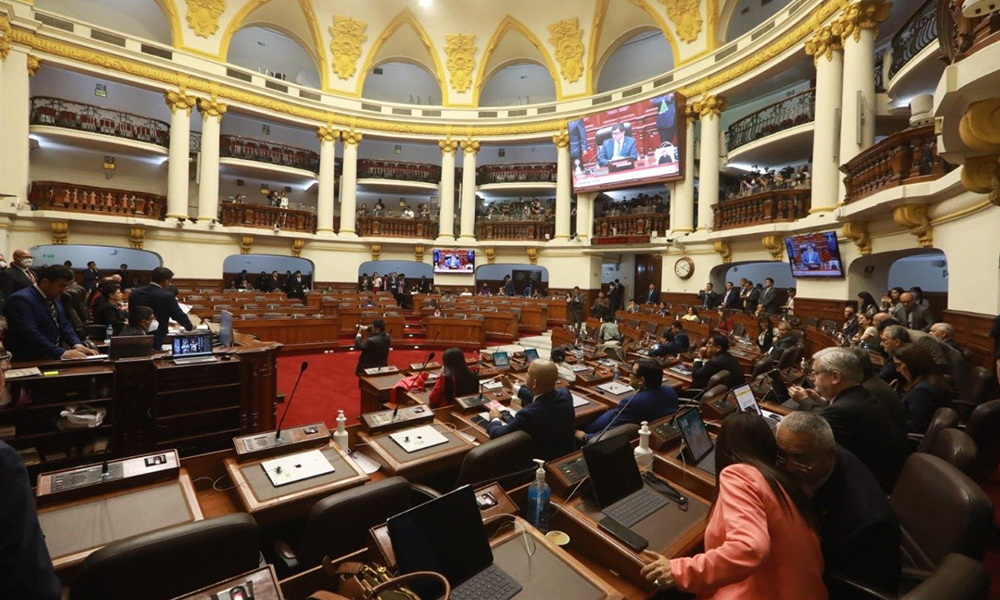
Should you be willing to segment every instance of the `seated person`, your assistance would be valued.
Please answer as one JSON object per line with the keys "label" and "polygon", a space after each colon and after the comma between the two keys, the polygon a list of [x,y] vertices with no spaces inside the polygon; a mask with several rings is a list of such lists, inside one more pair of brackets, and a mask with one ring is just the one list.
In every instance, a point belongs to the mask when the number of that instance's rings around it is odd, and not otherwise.
{"label": "seated person", "polygon": [[630,300],[625,312],[632,314],[638,313],[640,312],[640,308],[634,300]]}
{"label": "seated person", "polygon": [[[573,383],[576,379],[576,375],[565,361],[566,359],[566,347],[559,346],[551,350],[550,359],[556,366],[557,370],[558,378]],[[512,394],[520,400],[523,407],[533,402],[534,394],[531,388],[527,384],[523,385],[514,381],[509,377],[505,376],[503,378],[512,389]]]}
{"label": "seated person", "polygon": [[515,431],[525,431],[531,436],[537,457],[548,461],[575,451],[574,426],[575,414],[570,391],[566,388],[555,388],[559,372],[553,362],[543,359],[537,359],[530,364],[527,374],[527,385],[535,394],[532,402],[517,412],[513,420],[508,424],[504,424],[499,411],[492,409],[489,415],[491,420],[488,424],[487,431],[492,440]]}
{"label": "seated person", "polygon": [[795,347],[798,342],[794,334],[790,323],[786,321],[781,321],[777,327],[777,336],[767,353],[777,363],[785,352]]}
{"label": "seated person", "polygon": [[50,265],[39,270],[36,283],[8,295],[3,311],[9,327],[4,341],[12,355],[12,361],[47,360],[63,358],[78,359],[98,354],[93,349],[83,345],[65,314],[61,301],[61,296],[74,278],[73,272],[63,265]]}
{"label": "seated person", "polygon": [[905,392],[902,397],[902,401],[907,433],[925,434],[936,410],[950,403],[951,394],[948,386],[942,377],[939,369],[928,352],[914,343],[902,345],[895,349],[892,356],[895,367],[905,380]]}
{"label": "seated person", "polygon": [[699,322],[700,318],[696,307],[690,305],[687,309],[685,314],[680,318],[683,320],[695,322]]}
{"label": "seated person", "polygon": [[127,317],[127,313],[119,308],[124,298],[118,282],[108,281],[100,284],[101,296],[96,302],[93,315],[95,323],[106,326],[111,325],[113,329],[113,333],[117,334],[124,328]]}
{"label": "seated person", "polygon": [[626,135],[624,125],[620,123],[614,123],[611,128],[611,137],[605,141],[600,147],[598,153],[598,162],[600,166],[607,166],[609,162],[624,159],[630,159],[634,160],[638,158],[636,143],[634,138]]}
{"label": "seated person", "polygon": [[683,328],[683,322],[674,320],[668,333],[666,332],[661,343],[656,344],[649,352],[650,356],[659,357],[670,355],[674,355],[686,352],[690,349],[690,342],[687,334]]}
{"label": "seated person", "polygon": [[641,359],[632,363],[630,370],[630,385],[640,391],[629,401],[622,401],[619,405],[604,412],[588,425],[574,434],[578,442],[583,443],[598,435],[603,431],[627,423],[639,424],[644,421],[651,422],[676,412],[678,408],[678,396],[671,386],[662,385],[663,373],[662,367],[655,361],[648,359]]}
{"label": "seated person", "polygon": [[128,324],[116,335],[121,336],[138,336],[147,335],[158,327],[154,313],[152,308],[142,305],[135,305],[130,307],[128,314]]}
{"label": "seated person", "polygon": [[728,334],[732,332],[735,326],[733,318],[732,318],[730,309],[726,308],[719,308],[719,320],[715,328],[726,334]]}
{"label": "seated person", "polygon": [[444,353],[442,359],[443,370],[429,396],[429,403],[432,408],[439,408],[451,404],[456,397],[473,394],[479,391],[479,379],[468,367],[464,355],[459,348],[449,348]]}
{"label": "seated person", "polygon": [[702,390],[706,389],[708,382],[714,374],[725,370],[729,372],[729,378],[723,383],[731,389],[745,384],[745,378],[738,359],[729,353],[729,340],[726,336],[719,333],[713,333],[708,339],[703,347],[698,349],[698,356],[694,361],[692,369],[692,388]]}

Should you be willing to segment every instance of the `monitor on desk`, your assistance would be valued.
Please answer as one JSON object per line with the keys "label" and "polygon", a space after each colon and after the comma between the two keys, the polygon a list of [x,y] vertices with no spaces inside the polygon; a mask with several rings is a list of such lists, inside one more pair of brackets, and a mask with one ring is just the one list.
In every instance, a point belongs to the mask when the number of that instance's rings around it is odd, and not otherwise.
{"label": "monitor on desk", "polygon": [[185,357],[206,356],[212,354],[212,342],[210,333],[199,334],[192,335],[178,335],[173,338],[172,347],[172,352],[174,357]]}
{"label": "monitor on desk", "polygon": [[733,391],[739,407],[740,412],[753,412],[761,416],[761,410],[751,387],[747,384],[736,388]]}
{"label": "monitor on desk", "polygon": [[704,422],[697,409],[691,409],[678,416],[676,420],[684,442],[687,447],[693,462],[697,464],[714,449],[714,444],[705,427]]}
{"label": "monitor on desk", "polygon": [[635,492],[643,487],[641,475],[637,467],[631,443],[626,435],[614,435],[595,443],[584,446],[583,453],[594,493],[599,505],[604,508]]}
{"label": "monitor on desk", "polygon": [[526,363],[530,363],[535,360],[539,358],[537,349],[531,348],[527,348],[524,353]]}
{"label": "monitor on desk", "polygon": [[220,321],[219,336],[220,344],[225,347],[229,347],[233,346],[233,314],[226,310],[222,310],[220,314]]}
{"label": "monitor on desk", "polygon": [[501,352],[494,352],[493,355],[494,365],[496,369],[505,369],[509,368],[510,364],[509,356],[507,352],[499,351]]}

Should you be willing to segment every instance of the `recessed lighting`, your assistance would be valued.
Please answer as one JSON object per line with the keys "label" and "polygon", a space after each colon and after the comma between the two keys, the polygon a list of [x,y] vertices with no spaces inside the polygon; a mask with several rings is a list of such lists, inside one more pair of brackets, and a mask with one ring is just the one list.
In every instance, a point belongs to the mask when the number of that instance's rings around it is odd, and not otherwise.
{"label": "recessed lighting", "polygon": [[432,5],[432,0],[419,0],[419,5],[422,7],[428,7]]}

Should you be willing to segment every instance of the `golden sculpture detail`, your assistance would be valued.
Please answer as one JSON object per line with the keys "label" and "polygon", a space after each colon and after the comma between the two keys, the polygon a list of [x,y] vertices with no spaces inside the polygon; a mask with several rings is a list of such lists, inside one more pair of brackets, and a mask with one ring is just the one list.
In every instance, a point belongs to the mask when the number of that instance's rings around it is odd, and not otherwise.
{"label": "golden sculpture detail", "polygon": [[577,17],[559,21],[547,27],[550,33],[549,41],[555,47],[555,55],[560,67],[563,78],[569,82],[576,82],[583,74],[583,66],[584,46],[582,42],[583,31],[580,29]]}
{"label": "golden sculpture detail", "polygon": [[454,154],[459,146],[459,142],[450,138],[442,140],[439,140],[438,144],[443,153],[447,153]]}
{"label": "golden sculpture detail", "polygon": [[538,249],[533,247],[526,248],[527,255],[529,259],[530,264],[536,265],[538,260]]}
{"label": "golden sculpture detail", "polygon": [[201,99],[198,103],[199,110],[202,114],[203,118],[209,118],[214,117],[220,120],[222,116],[227,110],[227,105],[219,102],[214,99]]}
{"label": "golden sculpture detail", "polygon": [[371,260],[375,261],[379,260],[382,247],[381,243],[373,243],[370,247]]}
{"label": "golden sculpture detail", "polygon": [[702,29],[703,22],[699,10],[700,0],[659,0],[664,4],[667,14],[675,26],[678,38],[683,41],[690,43],[696,41]]}
{"label": "golden sculpture detail", "polygon": [[146,231],[144,227],[130,227],[129,239],[130,247],[134,249],[143,249]]}
{"label": "golden sculpture detail", "polygon": [[175,112],[179,110],[185,110],[189,116],[196,103],[196,98],[181,92],[175,92],[171,91],[166,93],[165,96],[166,103],[171,110],[171,112]]}
{"label": "golden sculpture detail", "polygon": [[868,230],[866,222],[860,221],[848,221],[843,224],[843,233],[845,237],[853,241],[863,256],[872,254],[872,242]]}
{"label": "golden sculpture detail", "polygon": [[977,152],[984,152],[997,153],[1000,149],[1000,98],[993,98],[972,103],[966,110],[959,123],[959,133],[963,142],[973,150]]}
{"label": "golden sculpture detail", "polygon": [[716,95],[711,95],[703,98],[695,104],[696,109],[702,118],[709,116],[715,117],[720,116],[727,106],[727,102],[724,97]]}
{"label": "golden sculpture detail", "polygon": [[4,15],[0,15],[0,62],[8,56],[10,49],[10,40],[12,33],[12,29],[8,19]]}
{"label": "golden sculpture detail", "polygon": [[332,127],[330,126],[322,126],[317,129],[317,137],[323,142],[335,142],[340,136],[340,132]]}
{"label": "golden sculpture detail", "polygon": [[552,137],[553,142],[557,148],[565,148],[569,146],[570,139],[569,138],[569,134],[567,130],[562,130],[557,134]]}
{"label": "golden sculpture detail", "polygon": [[219,18],[225,10],[225,0],[186,0],[187,8],[187,21],[190,28],[200,37],[208,37],[217,31],[219,27]]}
{"label": "golden sculpture detail", "polygon": [[30,77],[34,77],[39,69],[41,65],[41,60],[37,56],[29,54],[27,57],[27,67],[28,73]]}
{"label": "golden sculpture detail", "polygon": [[481,143],[476,140],[469,139],[467,140],[463,140],[460,144],[463,152],[468,153],[478,153]]}
{"label": "golden sculpture detail", "polygon": [[352,130],[353,131],[343,132],[342,135],[342,139],[344,144],[349,145],[358,145],[363,138],[363,134]]}
{"label": "golden sculpture detail", "polygon": [[832,33],[845,40],[852,36],[855,42],[860,41],[861,30],[872,30],[877,32],[878,24],[887,20],[893,3],[882,0],[862,0],[848,6],[832,24]]}
{"label": "golden sculpture detail", "polygon": [[414,257],[416,262],[423,262],[425,251],[425,246],[419,244],[414,246]]}
{"label": "golden sculpture detail", "polygon": [[928,217],[928,207],[924,204],[909,204],[895,207],[893,213],[893,217],[896,224],[909,230],[910,234],[918,238],[918,245],[923,248],[933,247],[933,228]]}
{"label": "golden sculpture detail", "polygon": [[783,237],[778,235],[768,235],[762,237],[762,244],[768,251],[771,255],[773,260],[777,261],[781,261],[784,249]]}
{"label": "golden sculpture detail", "polygon": [[728,264],[732,262],[732,250],[729,242],[721,240],[713,242],[713,247],[716,252],[719,253],[724,264]]}
{"label": "golden sculpture detail", "polygon": [[487,258],[488,264],[495,264],[496,258],[496,251],[494,247],[486,247],[485,250],[485,254]]}
{"label": "golden sculpture detail", "polygon": [[805,43],[805,50],[807,55],[812,56],[816,63],[822,55],[828,60],[832,60],[834,52],[839,51],[843,49],[842,40],[840,36],[834,33],[832,26],[828,25],[819,28],[813,34]]}
{"label": "golden sculpture detail", "polygon": [[349,79],[357,70],[357,62],[362,54],[361,45],[367,38],[366,32],[367,24],[357,19],[334,15],[334,24],[330,27],[331,39],[330,48],[333,55],[333,68],[338,77],[343,80]]}
{"label": "golden sculpture detail", "polygon": [[475,64],[474,56],[477,49],[474,42],[475,36],[471,34],[454,34],[445,36],[446,43],[445,50],[447,57],[447,67],[449,72],[452,88],[456,91],[462,93],[468,90],[472,82],[472,74]]}
{"label": "golden sculpture detail", "polygon": [[240,254],[249,254],[251,250],[254,243],[254,237],[251,235],[242,235],[239,242]]}
{"label": "golden sculpture detail", "polygon": [[69,225],[67,221],[52,221],[50,225],[52,236],[52,243],[55,245],[66,245],[68,240],[69,230]]}
{"label": "golden sculpture detail", "polygon": [[685,116],[688,121],[694,123],[700,121],[700,111],[698,106],[696,106],[696,103],[688,103],[685,107]]}
{"label": "golden sculpture detail", "polygon": [[966,190],[976,193],[989,193],[991,202],[1000,206],[1000,199],[998,199],[1000,184],[1000,155],[992,154],[965,158],[965,162],[962,166],[961,181]]}
{"label": "golden sculpture detail", "polygon": [[296,239],[292,241],[291,253],[293,257],[300,257],[305,244],[305,240],[301,239]]}

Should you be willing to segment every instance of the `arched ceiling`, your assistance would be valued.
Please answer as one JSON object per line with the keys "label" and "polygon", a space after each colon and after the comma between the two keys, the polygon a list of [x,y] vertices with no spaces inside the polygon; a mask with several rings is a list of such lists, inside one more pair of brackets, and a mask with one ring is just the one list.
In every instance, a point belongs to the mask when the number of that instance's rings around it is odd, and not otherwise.
{"label": "arched ceiling", "polygon": [[516,19],[507,14],[501,22],[485,46],[484,57],[480,62],[475,85],[475,101],[477,105],[483,87],[489,79],[504,67],[516,64],[533,63],[548,69],[553,78],[556,88],[556,96],[560,97],[560,79],[556,77],[557,67],[543,43],[526,26]]}

